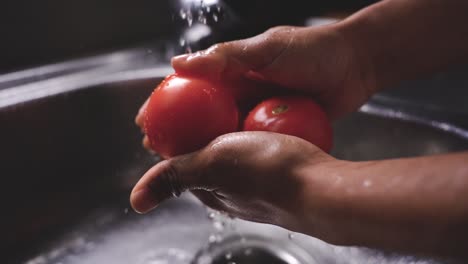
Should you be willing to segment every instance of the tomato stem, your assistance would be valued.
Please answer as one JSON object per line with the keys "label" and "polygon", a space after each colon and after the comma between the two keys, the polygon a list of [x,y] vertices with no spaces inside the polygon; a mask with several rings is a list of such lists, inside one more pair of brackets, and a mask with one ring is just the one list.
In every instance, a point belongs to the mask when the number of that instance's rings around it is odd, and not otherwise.
{"label": "tomato stem", "polygon": [[285,112],[288,110],[288,106],[286,105],[280,105],[276,106],[272,111],[272,115],[273,114],[277,115]]}

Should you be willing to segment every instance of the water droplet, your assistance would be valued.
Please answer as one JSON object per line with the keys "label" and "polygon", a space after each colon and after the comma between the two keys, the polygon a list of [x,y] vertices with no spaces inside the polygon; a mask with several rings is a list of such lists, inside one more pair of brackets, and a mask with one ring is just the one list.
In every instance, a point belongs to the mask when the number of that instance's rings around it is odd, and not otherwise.
{"label": "water droplet", "polygon": [[288,233],[288,239],[291,240],[294,238],[294,234],[292,233]]}
{"label": "water droplet", "polygon": [[185,46],[186,42],[187,41],[183,38],[180,38],[179,40],[179,44],[181,47]]}
{"label": "water droplet", "polygon": [[221,221],[213,221],[213,226],[216,230],[216,231],[220,232],[224,231],[225,226],[225,222]]}
{"label": "water droplet", "polygon": [[219,19],[217,14],[213,14],[212,17],[215,22],[218,22]]}
{"label": "water droplet", "polygon": [[124,210],[124,214],[128,214],[129,212],[129,208],[125,208]]}
{"label": "water droplet", "polygon": [[188,10],[187,15],[186,13],[186,17],[185,21],[186,20],[189,27],[191,27],[193,23],[193,15],[191,10]]}
{"label": "water droplet", "polygon": [[230,260],[232,258],[232,254],[233,253],[229,252],[225,254],[225,258],[228,260]]}
{"label": "water droplet", "polygon": [[363,183],[363,186],[366,187],[370,187],[372,184],[373,183],[369,180],[365,180]]}
{"label": "water droplet", "polygon": [[209,210],[208,214],[208,218],[210,219],[214,219],[216,216],[215,212],[210,212]]}
{"label": "water droplet", "polygon": [[248,248],[244,250],[244,255],[248,256],[252,254],[252,249],[250,248]]}
{"label": "water droplet", "polygon": [[181,9],[179,12],[179,15],[181,19],[185,20],[187,17],[187,12],[185,10]]}
{"label": "water droplet", "polygon": [[218,243],[221,241],[221,236],[219,235],[213,234],[211,235],[210,235],[208,240],[209,244],[213,244]]}

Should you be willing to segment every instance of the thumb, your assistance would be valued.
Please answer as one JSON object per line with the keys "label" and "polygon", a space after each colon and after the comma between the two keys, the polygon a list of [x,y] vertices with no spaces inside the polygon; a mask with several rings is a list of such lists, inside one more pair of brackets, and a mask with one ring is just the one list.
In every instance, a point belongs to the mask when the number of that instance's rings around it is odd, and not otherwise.
{"label": "thumb", "polygon": [[247,74],[248,77],[261,79],[261,76],[256,76],[255,73],[260,71],[269,65],[289,47],[292,36],[295,32],[294,27],[284,27],[273,28],[257,36],[243,40],[233,41],[215,45],[208,49],[191,54],[181,55],[173,58],[172,65],[177,73],[193,75],[200,75],[208,77],[214,80],[221,80],[221,78],[237,78]]}
{"label": "thumb", "polygon": [[209,188],[200,184],[201,180],[201,172],[205,166],[204,163],[197,153],[197,152],[172,158],[168,160],[161,161],[146,172],[133,189],[129,199],[134,210],[140,213],[145,213],[158,206],[163,201],[172,197],[177,197],[185,190]]}

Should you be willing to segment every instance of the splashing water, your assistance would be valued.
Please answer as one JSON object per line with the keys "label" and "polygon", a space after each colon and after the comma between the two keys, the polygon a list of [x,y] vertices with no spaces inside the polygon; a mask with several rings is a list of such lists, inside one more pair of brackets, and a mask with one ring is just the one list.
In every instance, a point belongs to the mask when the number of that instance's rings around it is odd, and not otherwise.
{"label": "splashing water", "polygon": [[[235,224],[236,219],[231,216],[213,210],[207,207],[207,218],[212,222],[213,231],[210,235],[208,239],[208,246],[214,244],[221,242],[224,238],[234,233],[238,235],[236,223]],[[242,236],[242,234],[240,239],[245,240]]]}

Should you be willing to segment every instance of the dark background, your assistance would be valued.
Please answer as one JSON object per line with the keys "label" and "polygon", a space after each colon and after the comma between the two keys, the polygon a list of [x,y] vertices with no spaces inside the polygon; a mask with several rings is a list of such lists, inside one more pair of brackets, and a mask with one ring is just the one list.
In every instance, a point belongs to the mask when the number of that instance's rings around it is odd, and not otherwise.
{"label": "dark background", "polygon": [[[0,7],[0,74],[16,70],[68,59],[136,45],[150,41],[169,39],[176,35],[181,25],[173,19],[178,9],[178,0],[86,0],[74,1],[52,0],[35,1],[19,0],[8,0]],[[230,9],[226,24],[232,23],[229,30],[225,30],[218,40],[225,40],[250,36],[260,32],[271,26],[283,24],[301,24],[305,17],[322,14],[327,12],[356,10],[375,1],[365,0],[329,1],[297,0],[281,1],[259,0],[250,1],[234,0],[227,0],[223,3]],[[233,17],[237,19],[235,24]]]}

